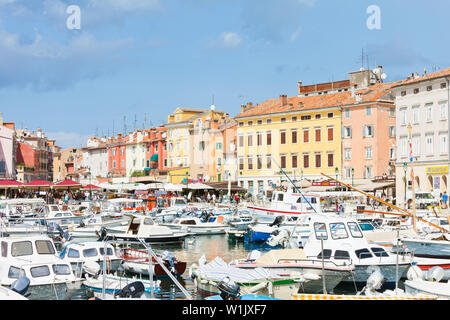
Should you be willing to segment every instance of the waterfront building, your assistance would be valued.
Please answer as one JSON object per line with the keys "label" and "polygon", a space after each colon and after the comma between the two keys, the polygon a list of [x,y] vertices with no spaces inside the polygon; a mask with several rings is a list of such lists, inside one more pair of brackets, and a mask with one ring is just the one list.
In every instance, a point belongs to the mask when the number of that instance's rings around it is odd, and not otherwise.
{"label": "waterfront building", "polygon": [[[395,95],[397,117],[396,122],[397,156],[395,164],[397,199],[397,204],[404,204],[407,199],[407,191],[411,191],[413,182],[416,190],[432,192],[439,199],[440,194],[448,191],[449,138],[448,134],[450,125],[448,119],[449,112],[450,82],[450,67],[436,72],[419,76],[416,72],[403,81],[392,88]],[[413,163],[414,181],[411,181],[411,167]],[[410,144],[411,144],[413,162],[411,162]]]}
{"label": "waterfront building", "polygon": [[97,183],[97,178],[106,178],[108,174],[108,159],[107,138],[92,137],[87,140],[85,147],[81,148],[83,162],[82,167],[87,169],[85,174],[81,177],[80,182],[84,185],[93,184]]}
{"label": "waterfront building", "polygon": [[167,140],[167,128],[161,125],[162,126],[150,128],[146,130],[147,134],[144,138],[144,142],[146,143],[146,166],[144,170],[146,171],[146,175],[153,177],[154,180],[161,181],[166,181],[167,179],[168,160],[167,153],[168,155]]}
{"label": "waterfront building", "polygon": [[62,181],[66,179],[70,179],[76,181],[80,181],[80,170],[84,168],[83,165],[83,154],[81,149],[73,148],[69,148],[62,150],[54,157],[53,170],[53,180],[51,181],[57,182]]}
{"label": "waterfront building", "polygon": [[237,123],[234,118],[230,118],[225,121],[220,122],[219,128],[222,141],[223,141],[222,164],[219,168],[221,168],[221,172],[223,172],[223,181],[229,181],[236,182],[238,177],[237,164],[236,132],[237,128]]}
{"label": "waterfront building", "polygon": [[142,130],[138,130],[129,133],[128,140],[126,144],[126,150],[125,152],[126,158],[125,162],[126,166],[126,177],[133,177],[140,176],[144,175],[144,170],[146,167],[146,154],[147,156],[146,145],[144,138],[146,133]]}
{"label": "waterfront building", "polygon": [[120,133],[115,136],[109,138],[107,143],[108,155],[108,171],[107,178],[117,178],[126,177],[127,173],[126,160],[126,146],[129,140],[129,136],[124,136]]}

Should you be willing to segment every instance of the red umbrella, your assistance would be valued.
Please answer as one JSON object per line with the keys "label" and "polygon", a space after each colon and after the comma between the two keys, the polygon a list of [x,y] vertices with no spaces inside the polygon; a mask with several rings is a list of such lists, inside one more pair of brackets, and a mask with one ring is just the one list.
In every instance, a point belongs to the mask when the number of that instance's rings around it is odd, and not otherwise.
{"label": "red umbrella", "polygon": [[0,188],[13,188],[23,186],[24,184],[18,181],[12,180],[0,180]]}
{"label": "red umbrella", "polygon": [[81,187],[81,184],[70,179],[66,179],[66,180],[60,182],[54,185],[55,188],[64,188],[77,187]]}
{"label": "red umbrella", "polygon": [[44,187],[50,187],[54,185],[53,183],[45,180],[40,179],[36,179],[24,185],[24,186],[29,187],[35,187],[39,188]]}
{"label": "red umbrella", "polygon": [[100,189],[102,188],[97,186],[90,184],[85,186],[81,189],[84,190],[91,190]]}

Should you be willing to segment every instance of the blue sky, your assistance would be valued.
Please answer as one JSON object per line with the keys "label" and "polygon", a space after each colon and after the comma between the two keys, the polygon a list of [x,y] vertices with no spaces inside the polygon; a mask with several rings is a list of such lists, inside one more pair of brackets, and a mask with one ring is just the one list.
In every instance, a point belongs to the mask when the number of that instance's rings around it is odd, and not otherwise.
{"label": "blue sky", "polygon": [[[401,79],[414,72],[422,73],[425,67],[430,73],[435,67],[444,68],[450,66],[450,42],[447,35],[450,2],[446,0],[423,1],[405,0],[160,0],[0,0],[0,109],[6,121],[15,121],[18,128],[42,129],[62,147],[81,146],[88,136],[112,134],[124,130],[124,116],[128,130],[134,126],[136,116],[138,128],[149,124],[160,125],[178,107],[209,107],[214,96],[216,108],[237,115],[240,105],[250,101],[256,103],[284,94],[295,96],[298,80],[306,84],[346,79],[347,73],[361,68],[361,50],[368,56],[370,68],[382,65],[389,81]],[[65,12],[69,5],[78,5],[81,11],[81,30],[70,30],[65,26],[69,15]],[[369,16],[366,11],[371,4],[381,8],[381,30],[368,30],[366,23]]]}

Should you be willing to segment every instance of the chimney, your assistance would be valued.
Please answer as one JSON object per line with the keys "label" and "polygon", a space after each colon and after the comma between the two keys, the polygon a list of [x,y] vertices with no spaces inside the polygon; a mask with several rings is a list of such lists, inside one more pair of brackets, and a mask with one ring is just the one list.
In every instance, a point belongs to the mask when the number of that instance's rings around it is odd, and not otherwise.
{"label": "chimney", "polygon": [[283,106],[287,105],[287,95],[280,95],[281,105]]}
{"label": "chimney", "polygon": [[301,94],[302,83],[300,80],[298,83],[298,96],[302,95]]}
{"label": "chimney", "polygon": [[246,106],[246,110],[250,110],[248,109],[252,108],[253,104],[252,102],[248,102]]}
{"label": "chimney", "polygon": [[246,106],[247,105],[241,105],[241,113],[245,112]]}

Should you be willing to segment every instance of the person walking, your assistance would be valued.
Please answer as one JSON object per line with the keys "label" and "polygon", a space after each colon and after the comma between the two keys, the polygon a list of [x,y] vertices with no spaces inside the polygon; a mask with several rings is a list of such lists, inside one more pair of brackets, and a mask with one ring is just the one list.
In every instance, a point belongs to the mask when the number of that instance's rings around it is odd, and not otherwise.
{"label": "person walking", "polygon": [[447,207],[448,195],[446,191],[444,191],[444,194],[442,196],[443,208],[446,209]]}

